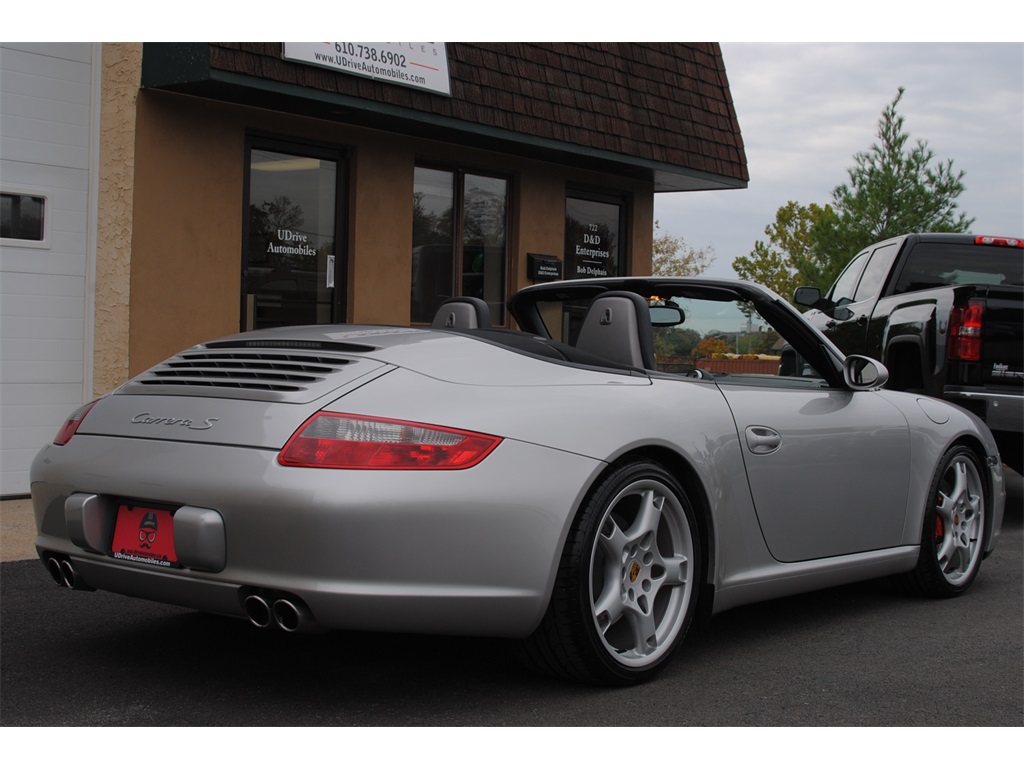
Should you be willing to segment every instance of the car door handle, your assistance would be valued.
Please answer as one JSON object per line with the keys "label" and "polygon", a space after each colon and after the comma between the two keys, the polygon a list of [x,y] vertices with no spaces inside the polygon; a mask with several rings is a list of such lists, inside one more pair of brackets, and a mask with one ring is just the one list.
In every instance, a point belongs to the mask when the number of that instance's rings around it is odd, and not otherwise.
{"label": "car door handle", "polygon": [[749,450],[756,455],[766,455],[775,452],[781,445],[782,440],[780,434],[771,428],[760,426],[751,426],[746,428],[745,433],[746,440]]}

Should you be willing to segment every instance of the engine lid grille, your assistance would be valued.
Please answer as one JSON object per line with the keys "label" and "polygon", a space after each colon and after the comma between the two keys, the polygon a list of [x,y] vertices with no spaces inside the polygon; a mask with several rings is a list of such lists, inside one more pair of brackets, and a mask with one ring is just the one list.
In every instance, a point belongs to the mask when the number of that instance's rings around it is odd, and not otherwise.
{"label": "engine lid grille", "polygon": [[289,392],[301,391],[335,373],[352,361],[345,359],[333,359],[317,355],[250,352],[210,352],[186,353],[168,361],[140,377],[139,382],[144,385],[157,384],[191,386],[209,386]]}
{"label": "engine lid grille", "polygon": [[126,394],[161,394],[233,397],[237,398],[300,401],[311,400],[367,372],[367,366],[378,367],[379,362],[318,350],[287,349],[217,348],[202,347],[187,351],[165,361],[135,378],[120,391]]}

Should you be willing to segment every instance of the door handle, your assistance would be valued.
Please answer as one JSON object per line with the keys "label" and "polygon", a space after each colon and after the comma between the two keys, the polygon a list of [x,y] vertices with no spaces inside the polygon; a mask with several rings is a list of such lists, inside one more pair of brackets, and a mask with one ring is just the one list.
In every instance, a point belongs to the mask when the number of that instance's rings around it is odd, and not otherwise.
{"label": "door handle", "polygon": [[327,256],[326,277],[326,288],[331,289],[335,287],[335,254],[331,254]]}
{"label": "door handle", "polygon": [[782,439],[780,434],[774,430],[770,428],[762,426],[751,426],[746,428],[745,432],[745,436],[748,447],[751,452],[756,455],[765,455],[773,453],[781,446]]}

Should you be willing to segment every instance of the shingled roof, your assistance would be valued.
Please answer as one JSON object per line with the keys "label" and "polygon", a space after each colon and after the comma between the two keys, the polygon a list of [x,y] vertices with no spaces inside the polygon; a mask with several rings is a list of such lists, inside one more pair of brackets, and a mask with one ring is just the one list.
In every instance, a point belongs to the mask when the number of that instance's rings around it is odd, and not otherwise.
{"label": "shingled roof", "polygon": [[281,43],[203,43],[195,44],[145,44],[142,85],[312,115],[326,119],[408,133],[650,179],[659,191],[745,187],[748,177],[744,147],[718,43],[447,43],[451,97],[284,60]]}

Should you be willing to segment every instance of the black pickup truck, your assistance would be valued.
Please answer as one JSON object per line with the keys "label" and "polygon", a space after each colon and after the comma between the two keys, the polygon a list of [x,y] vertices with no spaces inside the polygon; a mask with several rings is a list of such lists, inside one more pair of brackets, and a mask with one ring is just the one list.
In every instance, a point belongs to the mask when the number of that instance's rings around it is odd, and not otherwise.
{"label": "black pickup truck", "polygon": [[1024,448],[1024,239],[956,234],[907,234],[872,245],[855,256],[824,298],[817,288],[798,288],[793,298],[796,303],[813,308],[804,316],[833,340],[847,354],[864,354],[884,362],[890,373],[888,388],[918,392],[951,401],[982,417],[997,439],[1004,462],[1021,473]]}

